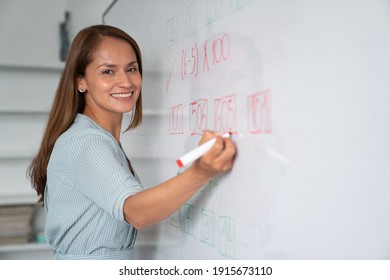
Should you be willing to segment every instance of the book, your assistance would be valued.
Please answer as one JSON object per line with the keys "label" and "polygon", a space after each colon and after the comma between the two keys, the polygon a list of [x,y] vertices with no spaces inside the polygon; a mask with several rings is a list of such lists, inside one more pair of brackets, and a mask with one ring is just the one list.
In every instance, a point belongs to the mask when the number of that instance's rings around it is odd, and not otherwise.
{"label": "book", "polygon": [[35,212],[35,206],[30,204],[25,205],[0,205],[0,244],[21,244],[30,242],[33,237],[33,228],[32,224]]}

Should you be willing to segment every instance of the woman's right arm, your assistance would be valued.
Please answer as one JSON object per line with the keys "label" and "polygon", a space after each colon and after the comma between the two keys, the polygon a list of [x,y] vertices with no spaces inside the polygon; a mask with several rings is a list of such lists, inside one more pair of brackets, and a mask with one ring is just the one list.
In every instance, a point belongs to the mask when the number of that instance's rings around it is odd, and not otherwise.
{"label": "woman's right arm", "polygon": [[161,221],[168,217],[184,204],[188,200],[205,184],[214,177],[227,171],[232,168],[236,149],[234,142],[229,138],[224,138],[210,131],[206,131],[200,142],[202,143],[216,136],[217,140],[211,149],[206,154],[196,161],[186,170],[182,173],[156,186],[135,194],[127,198],[124,205],[124,215],[127,222],[136,228],[140,229]]}

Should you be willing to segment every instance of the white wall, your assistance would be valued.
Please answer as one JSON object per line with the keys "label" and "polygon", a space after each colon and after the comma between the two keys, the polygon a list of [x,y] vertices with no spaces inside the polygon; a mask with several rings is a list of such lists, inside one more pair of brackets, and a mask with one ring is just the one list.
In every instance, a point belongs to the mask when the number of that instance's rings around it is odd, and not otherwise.
{"label": "white wall", "polygon": [[33,1],[17,0],[2,0],[0,3],[0,32],[1,36],[0,49],[0,64],[47,65],[58,65],[60,62],[58,54],[59,52],[59,40],[58,25],[63,20],[64,14],[65,0],[37,0]]}
{"label": "white wall", "polygon": [[75,0],[65,0],[65,8],[71,12],[70,35],[72,38],[76,35],[78,31],[85,27],[95,24],[99,24],[102,23],[102,16],[104,12],[108,7],[111,4],[112,0],[85,0],[81,1]]}
{"label": "white wall", "polygon": [[36,0],[32,1],[22,0],[0,0],[0,32],[1,36],[0,47],[0,64],[36,65],[43,66],[60,64],[59,55],[60,40],[59,29],[59,24],[64,21],[64,11],[70,11],[71,15],[69,27],[71,40],[79,30],[87,26],[94,24],[98,24],[102,22],[102,15],[112,1],[110,0],[85,0],[81,1],[73,0]]}

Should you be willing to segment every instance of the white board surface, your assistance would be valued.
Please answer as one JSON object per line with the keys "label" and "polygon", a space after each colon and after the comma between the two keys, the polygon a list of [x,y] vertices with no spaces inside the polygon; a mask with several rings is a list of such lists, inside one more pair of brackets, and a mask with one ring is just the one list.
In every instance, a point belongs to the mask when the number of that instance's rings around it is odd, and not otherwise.
{"label": "white board surface", "polygon": [[211,182],[170,218],[163,222],[157,240],[157,259],[390,259],[390,253],[390,27],[390,2],[386,0],[341,0],[321,1],[299,0],[292,1],[270,0],[128,1],[118,0],[106,16],[106,23],[122,28],[137,40],[143,52],[144,66],[144,80],[143,95],[148,113],[142,133],[138,133],[127,151],[130,155],[170,159],[173,165],[163,167],[171,178],[178,170],[173,160],[195,146],[204,130],[231,131],[239,149],[233,171]]}

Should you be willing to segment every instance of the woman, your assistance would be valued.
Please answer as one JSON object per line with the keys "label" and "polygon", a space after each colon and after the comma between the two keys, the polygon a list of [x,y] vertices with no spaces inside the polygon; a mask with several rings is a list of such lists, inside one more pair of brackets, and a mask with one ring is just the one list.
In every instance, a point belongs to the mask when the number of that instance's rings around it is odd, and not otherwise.
{"label": "woman", "polygon": [[122,119],[124,113],[132,111],[133,117],[127,130],[138,126],[142,119],[142,100],[141,96],[142,68],[141,54],[138,45],[128,34],[117,28],[105,25],[96,25],[81,30],[72,43],[63,73],[61,77],[40,149],[28,170],[32,183],[45,207],[47,216],[45,233],[48,243],[56,250],[56,259],[131,259],[137,230],[163,220],[173,213],[213,177],[231,169],[236,149],[233,142],[207,130],[200,142],[216,137],[217,141],[209,152],[195,162],[184,172],[157,186],[144,190],[136,174],[121,147],[120,138]]}

